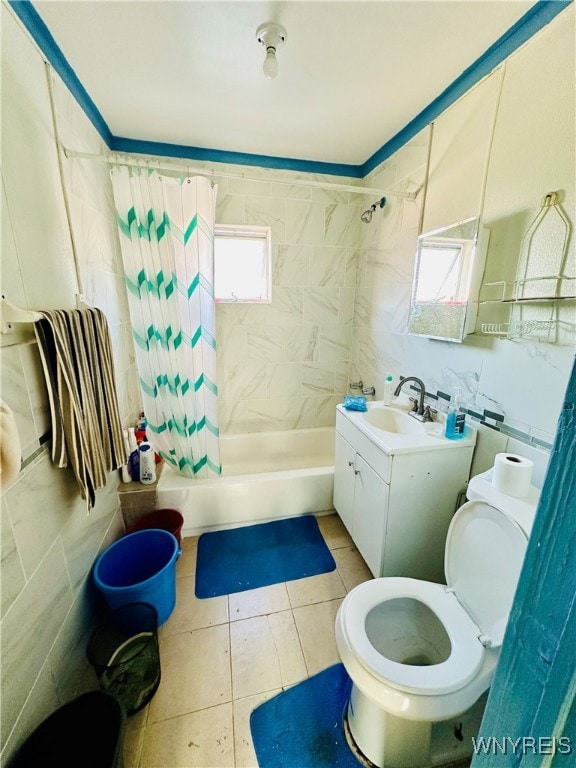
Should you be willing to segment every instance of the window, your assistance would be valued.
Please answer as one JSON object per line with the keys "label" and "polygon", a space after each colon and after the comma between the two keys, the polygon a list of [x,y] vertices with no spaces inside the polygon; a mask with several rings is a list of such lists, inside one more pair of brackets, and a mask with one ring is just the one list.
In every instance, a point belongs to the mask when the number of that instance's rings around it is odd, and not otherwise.
{"label": "window", "polygon": [[232,225],[216,225],[214,247],[215,277],[215,301],[222,302],[271,303],[271,234],[270,227],[263,227]]}
{"label": "window", "polygon": [[439,241],[435,242],[431,240],[421,244],[419,251],[418,278],[414,298],[415,302],[453,303],[465,300],[464,294],[467,286],[463,280],[464,256],[464,244],[460,242],[447,243]]}

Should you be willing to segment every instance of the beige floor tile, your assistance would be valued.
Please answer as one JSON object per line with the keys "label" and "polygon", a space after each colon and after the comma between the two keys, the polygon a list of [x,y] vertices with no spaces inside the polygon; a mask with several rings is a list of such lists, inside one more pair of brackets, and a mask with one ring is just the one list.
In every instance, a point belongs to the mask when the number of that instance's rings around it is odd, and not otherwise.
{"label": "beige floor tile", "polygon": [[316,517],[321,532],[329,549],[333,550],[338,548],[351,546],[353,542],[349,534],[341,520],[337,514]]}
{"label": "beige floor tile", "polygon": [[234,699],[249,696],[281,687],[282,683],[280,664],[273,633],[268,618],[263,616],[232,622],[230,626],[233,695]]}
{"label": "beige floor tile", "polygon": [[155,722],[231,701],[230,651],[229,644],[229,625],[226,624],[173,635],[162,635],[160,643],[161,673],[160,687],[151,702],[148,723]]}
{"label": "beige floor tile", "polygon": [[146,729],[140,768],[234,768],[233,712],[231,702],[213,707],[153,724]]}
{"label": "beige floor tile", "polygon": [[296,608],[293,611],[296,624],[305,659],[308,672],[310,676],[319,672],[340,661],[336,646],[334,629],[336,615],[342,600],[332,600],[332,601]]}
{"label": "beige floor tile", "polygon": [[176,576],[179,578],[190,576],[194,576],[196,567],[197,555],[198,537],[186,537],[182,539],[182,546],[181,544],[182,554],[178,559],[176,565]]}
{"label": "beige floor tile", "polygon": [[352,547],[341,548],[332,552],[338,571],[347,591],[349,591],[358,585],[373,578],[372,574],[369,569],[364,560],[356,548]]}
{"label": "beige floor tile", "polygon": [[228,595],[230,614],[230,621],[232,621],[259,616],[290,609],[290,605],[286,585],[282,583]]}
{"label": "beige floor tile", "polygon": [[229,619],[228,614],[228,600],[226,596],[203,599],[196,598],[194,592],[195,576],[177,578],[177,595],[176,606],[171,616],[162,628],[162,635],[175,634],[181,632],[227,623]]}
{"label": "beige floor tile", "polygon": [[149,711],[149,704],[142,709],[138,712],[126,718],[126,732],[139,729],[145,727],[147,723]]}
{"label": "beige floor tile", "polygon": [[266,701],[281,692],[281,689],[275,690],[249,697],[234,700],[233,704],[234,722],[235,768],[257,768],[258,765],[253,744],[250,727],[250,716],[253,710]]}
{"label": "beige floor tile", "polygon": [[139,728],[134,728],[126,729],[124,737],[123,752],[124,768],[139,768],[143,744],[146,731],[144,726]]}
{"label": "beige floor tile", "polygon": [[267,617],[271,628],[280,667],[282,686],[286,687],[306,679],[307,675],[307,670],[292,610],[272,614]]}
{"label": "beige floor tile", "polygon": [[292,608],[294,608],[335,599],[346,596],[346,589],[337,569],[331,572],[292,581],[286,583],[286,585]]}

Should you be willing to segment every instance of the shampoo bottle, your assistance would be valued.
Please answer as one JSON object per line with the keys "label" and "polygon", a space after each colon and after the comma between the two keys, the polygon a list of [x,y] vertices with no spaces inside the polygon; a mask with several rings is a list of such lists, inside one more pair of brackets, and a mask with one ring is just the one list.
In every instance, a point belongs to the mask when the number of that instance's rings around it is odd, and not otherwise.
{"label": "shampoo bottle", "polygon": [[454,440],[463,438],[465,429],[465,414],[459,411],[459,389],[457,389],[453,398],[451,399],[447,414],[445,426],[445,437]]}
{"label": "shampoo bottle", "polygon": [[387,375],[384,383],[383,396],[383,405],[390,405],[392,401],[394,391],[393,380],[393,375]]}

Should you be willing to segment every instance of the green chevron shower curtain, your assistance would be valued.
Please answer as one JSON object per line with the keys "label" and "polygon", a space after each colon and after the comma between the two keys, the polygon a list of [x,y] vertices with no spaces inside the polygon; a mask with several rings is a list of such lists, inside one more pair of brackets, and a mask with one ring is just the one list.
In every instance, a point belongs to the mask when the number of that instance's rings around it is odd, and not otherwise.
{"label": "green chevron shower curtain", "polygon": [[204,477],[221,472],[218,439],[213,248],[216,188],[204,177],[180,179],[166,177],[148,169],[130,170],[126,167],[114,167],[111,173],[131,320],[144,407],[148,424],[147,432],[150,442],[163,459],[183,475],[190,477]]}

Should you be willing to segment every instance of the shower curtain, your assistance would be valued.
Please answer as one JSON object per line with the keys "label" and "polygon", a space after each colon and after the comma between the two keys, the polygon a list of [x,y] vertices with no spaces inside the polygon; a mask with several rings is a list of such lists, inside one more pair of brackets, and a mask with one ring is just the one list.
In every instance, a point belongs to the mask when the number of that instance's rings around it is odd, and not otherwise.
{"label": "shower curtain", "polygon": [[221,473],[218,438],[213,247],[216,187],[203,177],[178,179],[162,176],[149,169],[130,170],[126,167],[114,167],[111,173],[133,335],[149,441],[161,457],[185,477],[203,477]]}

